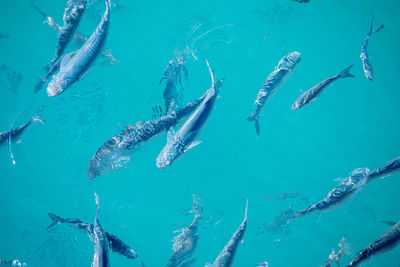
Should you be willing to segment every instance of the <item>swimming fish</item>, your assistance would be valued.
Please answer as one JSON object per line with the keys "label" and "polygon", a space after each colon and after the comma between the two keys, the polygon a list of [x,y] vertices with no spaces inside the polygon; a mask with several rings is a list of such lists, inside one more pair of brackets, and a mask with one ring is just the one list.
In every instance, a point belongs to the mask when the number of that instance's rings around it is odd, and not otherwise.
{"label": "swimming fish", "polygon": [[277,90],[287,79],[289,77],[296,66],[301,60],[301,56],[299,52],[292,52],[282,58],[277,65],[274,70],[267,78],[260,89],[258,93],[257,98],[254,104],[255,108],[251,115],[246,119],[249,121],[254,121],[255,123],[256,133],[259,137],[260,130],[259,119],[265,106],[270,99]]}
{"label": "swimming fish", "polygon": [[265,261],[260,263],[259,263],[254,266],[256,267],[269,267],[269,263]]}
{"label": "swimming fish", "polygon": [[165,107],[166,113],[168,113],[180,106],[181,95],[182,87],[183,89],[182,82],[182,72],[186,80],[188,76],[188,72],[185,66],[185,62],[179,57],[174,57],[168,64],[164,72],[163,78],[160,81],[160,85],[163,80],[166,80],[166,84],[165,89],[163,95],[165,103]]}
{"label": "swimming fish", "polygon": [[106,10],[99,24],[96,29],[80,49],[64,56],[60,62],[60,71],[55,75],[54,75],[47,88],[47,94],[50,96],[57,96],[67,89],[75,82],[85,75],[89,69],[90,66],[101,50],[105,42],[108,33],[110,18],[110,8],[111,4],[110,0],[106,0]]}
{"label": "swimming fish", "polygon": [[167,143],[158,156],[156,162],[157,168],[164,168],[170,165],[184,153],[200,143],[199,141],[195,141],[195,139],[204,125],[213,109],[219,91],[222,86],[223,82],[222,80],[216,81],[212,70],[209,65],[207,59],[206,61],[211,77],[212,83],[211,88],[207,90],[205,98],[199,106],[176,133],[172,131],[168,131]]}
{"label": "swimming fish", "polygon": [[292,106],[291,109],[294,110],[303,107],[303,106],[316,100],[317,98],[327,86],[332,84],[332,83],[338,79],[339,79],[351,77],[356,77],[349,72],[351,68],[354,65],[351,65],[345,69],[341,72],[321,82],[301,95],[300,96]]}
{"label": "swimming fish", "polygon": [[400,156],[388,162],[371,172],[366,168],[355,169],[348,178],[344,179],[341,183],[328,193],[325,198],[303,210],[299,211],[293,211],[291,208],[283,212],[275,218],[273,223],[269,226],[277,227],[278,224],[281,228],[283,224],[291,223],[294,219],[322,211],[328,211],[339,206],[355,195],[354,194],[372,180],[393,174],[400,171]]}
{"label": "swimming fish", "polygon": [[377,239],[367,247],[360,251],[356,257],[351,261],[347,267],[352,267],[357,266],[369,259],[371,257],[391,250],[397,246],[400,242],[400,220],[390,228],[383,234]]}
{"label": "swimming fish", "polygon": [[247,217],[248,199],[246,203],[245,216],[243,221],[240,225],[231,238],[212,265],[212,267],[228,267],[232,265],[236,251],[239,245],[243,238],[246,229],[247,221]]}
{"label": "swimming fish", "polygon": [[310,2],[310,0],[291,0],[299,3],[306,3]]}
{"label": "swimming fish", "polygon": [[[53,222],[46,228],[49,229],[58,224],[67,224],[69,225],[85,231],[90,237],[94,237],[94,225],[92,224],[86,223],[78,219],[65,219],[52,213],[48,213],[49,217]],[[116,252],[130,259],[137,259],[137,253],[131,248],[123,242],[120,239],[104,230],[104,233],[111,251]]]}
{"label": "swimming fish", "polygon": [[338,253],[336,255],[334,249],[332,249],[332,251],[327,260],[324,266],[320,266],[323,267],[332,267],[330,266],[334,263],[332,262],[336,262],[337,266],[340,266],[339,262],[342,255],[345,254],[349,254],[348,249],[348,245],[345,238],[343,236],[342,239],[340,241],[338,247],[339,245],[340,249]]}
{"label": "swimming fish", "polygon": [[100,175],[108,173],[124,165],[133,153],[141,148],[141,146],[159,134],[169,129],[181,121],[185,117],[191,113],[200,105],[207,94],[206,94],[192,102],[190,102],[181,108],[157,119],[143,122],[139,122],[134,126],[129,126],[120,134],[113,137],[104,143],[96,152],[90,162],[87,173],[88,173],[88,178],[91,180]]}
{"label": "swimming fish", "polygon": [[95,247],[94,255],[91,267],[108,267],[110,266],[109,257],[109,251],[107,239],[103,229],[102,228],[98,219],[99,207],[99,199],[97,194],[95,192],[96,204],[97,208],[96,210],[96,214],[94,226],[93,230]]}
{"label": "swimming fish", "polygon": [[25,263],[21,262],[18,260],[0,260],[0,267],[2,266],[7,267],[26,267],[29,266]]}
{"label": "swimming fish", "polygon": [[361,53],[360,57],[362,61],[364,71],[365,75],[368,80],[373,81],[373,68],[370,62],[370,60],[368,52],[368,46],[369,40],[373,33],[379,32],[380,30],[384,28],[384,25],[382,24],[377,28],[374,31],[374,17],[373,15],[370,30],[364,39],[361,46]]}
{"label": "swimming fish", "polygon": [[192,212],[194,212],[195,216],[191,224],[186,228],[182,229],[180,234],[174,238],[174,243],[173,248],[174,252],[168,262],[167,267],[188,267],[193,265],[195,261],[192,257],[198,241],[198,226],[201,216],[199,203],[196,201],[196,197],[194,195],[194,204]]}
{"label": "swimming fish", "polygon": [[9,140],[10,136],[13,139],[18,137],[24,132],[26,128],[32,124],[34,122],[39,122],[43,124],[44,123],[40,118],[40,117],[43,107],[41,107],[32,117],[28,122],[22,125],[15,129],[12,129],[6,132],[0,132],[0,144],[4,143]]}
{"label": "swimming fish", "polygon": [[[64,52],[71,39],[79,25],[82,16],[85,10],[86,6],[86,0],[76,0],[74,1],[68,0],[64,13],[63,18],[64,25],[61,27],[57,25],[58,39],[54,59],[46,66],[47,74],[39,79],[39,83],[35,87],[34,93],[40,91],[44,83],[46,83],[50,76],[56,72],[59,67],[60,62],[58,62],[60,58]],[[35,9],[43,16],[45,21],[49,19],[49,25],[51,24],[56,25],[51,17],[49,17],[37,7],[34,5],[33,0],[31,0],[31,6]]]}

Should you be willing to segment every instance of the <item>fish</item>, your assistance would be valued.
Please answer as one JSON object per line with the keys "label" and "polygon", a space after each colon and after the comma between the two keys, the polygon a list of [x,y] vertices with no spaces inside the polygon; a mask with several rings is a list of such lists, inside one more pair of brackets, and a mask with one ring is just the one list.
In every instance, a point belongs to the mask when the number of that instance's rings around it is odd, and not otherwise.
{"label": "fish", "polygon": [[269,263],[265,261],[263,262],[258,263],[254,266],[257,267],[269,267]]}
{"label": "fish", "polygon": [[367,247],[361,250],[357,255],[346,267],[353,267],[358,266],[362,263],[368,260],[370,257],[384,253],[393,249],[400,243],[400,220],[390,228]]}
{"label": "fish", "polygon": [[185,62],[179,57],[175,57],[171,60],[170,60],[165,70],[162,78],[159,83],[161,84],[163,80],[167,80],[166,81],[165,89],[163,94],[165,105],[165,109],[167,113],[168,113],[180,106],[181,95],[182,87],[183,89],[182,82],[182,73],[186,80],[188,77],[188,72],[185,66]]}
{"label": "fish", "polygon": [[374,16],[372,16],[372,20],[371,24],[370,29],[363,41],[361,47],[361,54],[360,56],[362,63],[365,76],[368,80],[373,81],[373,68],[370,62],[370,56],[369,58],[368,48],[369,40],[373,33],[376,33],[383,29],[384,29],[384,25],[382,24],[377,28],[374,31]]}
{"label": "fish", "polygon": [[311,1],[309,0],[291,0],[299,3],[308,3]]}
{"label": "fish", "polygon": [[97,194],[95,193],[96,204],[97,208],[96,210],[96,214],[93,231],[94,235],[94,239],[95,247],[94,255],[91,267],[108,267],[110,266],[109,257],[109,249],[107,239],[105,234],[104,231],[101,226],[98,218],[99,208],[99,199]]}
{"label": "fish", "polygon": [[206,61],[210,74],[212,83],[211,88],[207,90],[205,98],[199,106],[176,133],[171,130],[168,132],[167,143],[159,154],[156,160],[156,166],[159,168],[164,168],[170,165],[187,151],[200,143],[201,142],[195,140],[208,118],[215,104],[219,91],[223,84],[223,80],[216,81],[212,70],[207,60]]}
{"label": "fish", "polygon": [[8,131],[4,132],[0,132],[0,144],[7,142],[10,138],[13,139],[19,137],[26,129],[28,127],[33,123],[37,122],[44,123],[40,118],[43,108],[43,105],[32,117],[29,121],[15,129],[12,129]]}
{"label": "fish", "polygon": [[332,262],[336,262],[337,266],[340,266],[339,261],[343,254],[349,254],[348,248],[349,246],[344,237],[343,236],[338,245],[340,248],[339,252],[336,255],[334,250],[335,249],[333,249],[326,262],[325,265],[321,266],[322,267],[332,267],[330,266],[334,263]]}
{"label": "fish", "polygon": [[[108,245],[111,251],[118,253],[124,256],[129,259],[136,259],[138,256],[136,252],[117,237],[108,232],[104,229],[104,233],[108,242]],[[49,217],[52,221],[50,225],[46,228],[49,229],[53,227],[58,224],[67,224],[71,226],[85,231],[90,237],[94,237],[94,225],[84,222],[79,219],[65,219],[55,214],[49,213]]]}
{"label": "fish", "polygon": [[56,29],[58,35],[58,39],[54,59],[44,68],[47,69],[47,74],[43,77],[39,78],[39,81],[35,87],[34,91],[35,93],[40,91],[51,75],[55,73],[59,67],[60,63],[59,60],[62,55],[70,42],[74,34],[80,23],[81,19],[86,7],[86,0],[76,0],[74,1],[68,0],[64,13],[63,18],[64,26],[58,26],[51,17],[47,16],[47,14],[41,11],[33,2],[33,0],[31,0],[31,6],[41,14],[44,20],[51,26]]}
{"label": "fish", "polygon": [[237,249],[243,238],[246,229],[247,223],[247,219],[248,199],[246,202],[245,214],[244,219],[229,241],[216,259],[212,265],[212,267],[228,267],[232,265]]}
{"label": "fish", "polygon": [[0,39],[8,39],[10,37],[9,34],[4,33],[0,33]]}
{"label": "fish", "polygon": [[360,168],[356,169],[350,173],[350,176],[345,179],[337,186],[328,193],[325,198],[303,210],[295,211],[291,208],[284,211],[274,219],[275,220],[269,225],[274,228],[282,228],[283,225],[291,223],[295,219],[318,212],[331,210],[339,206],[354,196],[354,194],[361,190],[364,186],[377,178],[382,178],[400,171],[400,156],[384,164],[371,172],[368,168]]}
{"label": "fish", "polygon": [[273,72],[269,75],[263,84],[258,93],[255,103],[254,102],[255,108],[252,114],[245,120],[252,122],[254,121],[257,135],[258,137],[260,134],[259,117],[260,117],[265,106],[280,86],[286,81],[293,71],[294,69],[301,60],[301,56],[299,52],[291,52],[280,60],[278,64],[275,68]]}
{"label": "fish", "polygon": [[353,65],[351,65],[339,73],[319,83],[301,95],[300,96],[292,106],[291,109],[294,110],[298,109],[309,103],[315,101],[325,88],[330,85],[335,81],[339,79],[351,77],[354,78],[355,76],[349,72]]}
{"label": "fish", "polygon": [[21,262],[18,260],[0,260],[0,267],[2,266],[7,267],[26,267],[29,266],[25,263]]}
{"label": "fish", "polygon": [[99,24],[96,29],[79,50],[70,53],[66,55],[61,59],[58,73],[54,75],[48,85],[47,90],[48,96],[56,96],[60,94],[70,87],[74,83],[85,75],[89,69],[89,68],[101,50],[106,40],[110,22],[110,8],[111,4],[110,0],[106,0],[106,9]]}
{"label": "fish", "polygon": [[174,252],[170,258],[167,265],[169,267],[188,267],[193,265],[195,261],[193,254],[197,245],[198,239],[198,234],[199,222],[201,218],[200,208],[199,204],[196,199],[194,195],[194,204],[192,212],[196,214],[191,224],[187,227],[182,229],[179,235],[175,237],[174,242],[173,248]]}
{"label": "fish", "polygon": [[207,94],[207,93],[199,98],[187,104],[179,109],[161,117],[155,120],[150,120],[142,122],[138,122],[135,126],[129,126],[119,134],[106,141],[100,148],[98,148],[90,162],[87,172],[89,180],[92,180],[99,175],[103,175],[119,168],[128,162],[132,154],[141,148],[144,144],[163,132],[169,129],[181,121],[185,117],[191,113],[200,105]]}

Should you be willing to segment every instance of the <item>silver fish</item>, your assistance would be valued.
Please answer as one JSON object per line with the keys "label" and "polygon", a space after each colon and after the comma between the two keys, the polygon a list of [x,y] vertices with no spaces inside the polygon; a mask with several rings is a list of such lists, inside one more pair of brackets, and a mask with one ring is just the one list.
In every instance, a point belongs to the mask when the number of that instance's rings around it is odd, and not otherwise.
{"label": "silver fish", "polygon": [[192,102],[190,102],[181,108],[157,119],[143,122],[139,122],[134,126],[129,126],[120,134],[113,137],[104,143],[96,152],[91,160],[87,171],[89,179],[93,179],[98,176],[108,173],[122,166],[128,162],[132,154],[141,148],[145,143],[161,133],[169,129],[181,121],[185,117],[194,111],[203,101],[206,96],[206,94]]}
{"label": "silver fish", "polygon": [[96,214],[93,233],[94,231],[94,236],[95,248],[94,255],[91,267],[108,267],[110,266],[109,257],[109,251],[108,242],[105,234],[103,229],[102,228],[98,219],[99,207],[99,199],[97,194],[95,192],[96,204],[97,208],[96,210]]}
{"label": "silver fish", "polygon": [[340,241],[338,247],[339,245],[340,249],[338,253],[336,255],[334,249],[332,249],[332,251],[327,260],[324,266],[320,266],[323,267],[331,267],[334,261],[335,263],[336,261],[337,266],[340,266],[339,262],[341,257],[344,255],[342,254],[349,254],[348,248],[349,246],[347,243],[345,238],[343,236],[342,239]]}
{"label": "silver fish", "polygon": [[196,260],[192,257],[198,241],[198,226],[201,216],[199,202],[198,204],[194,195],[194,202],[193,211],[191,211],[195,213],[195,216],[191,224],[187,227],[181,230],[181,233],[175,237],[174,242],[173,248],[174,252],[168,262],[167,267],[188,267],[193,265]]}
{"label": "silver fish", "polygon": [[351,68],[354,65],[351,65],[345,69],[341,72],[321,82],[301,95],[292,106],[291,109],[294,110],[303,107],[303,106],[316,100],[317,98],[327,86],[331,85],[333,82],[339,79],[351,77],[356,77],[349,72]]}
{"label": "silver fish", "polygon": [[247,221],[247,217],[248,199],[246,203],[245,215],[244,219],[229,241],[216,259],[213,264],[212,267],[228,267],[232,265],[236,251],[239,245],[243,238],[246,229]]}
{"label": "silver fish", "polygon": [[254,121],[255,123],[256,133],[259,137],[260,130],[259,119],[265,106],[270,99],[277,90],[287,79],[289,77],[296,66],[301,60],[301,56],[299,52],[292,52],[282,58],[277,65],[274,70],[267,78],[260,89],[258,93],[257,98],[254,104],[255,108],[251,115],[246,119],[249,121]]}
{"label": "silver fish", "polygon": [[206,91],[206,96],[200,105],[177,132],[169,131],[168,134],[167,143],[158,156],[156,162],[157,168],[164,168],[170,165],[184,153],[200,143],[201,142],[195,140],[208,118],[213,108],[218,95],[219,90],[222,86],[223,80],[216,81],[212,70],[209,65],[208,61],[206,61],[211,77],[212,84],[211,88]]}
{"label": "silver fish", "polygon": [[[79,219],[66,219],[51,213],[48,213],[49,217],[53,222],[46,228],[49,229],[53,227],[58,224],[67,224],[69,225],[85,231],[90,237],[94,237],[94,225],[84,222]],[[116,252],[130,259],[134,259],[138,257],[137,253],[131,248],[123,242],[117,237],[111,234],[104,230],[104,233],[108,242],[109,247],[111,251]]]}
{"label": "silver fish", "polygon": [[74,83],[87,73],[90,66],[101,50],[105,42],[108,33],[110,18],[110,8],[111,4],[110,0],[106,0],[106,10],[99,24],[96,29],[80,49],[64,56],[61,60],[60,65],[60,71],[55,75],[54,75],[47,88],[47,94],[50,96],[56,96],[60,94],[70,87]]}
{"label": "silver fish", "polygon": [[351,261],[347,267],[352,267],[357,266],[369,259],[371,257],[391,250],[397,246],[400,242],[400,222],[398,222],[395,224],[377,239],[367,247],[360,251],[356,257]]}
{"label": "silver fish", "polygon": [[400,157],[398,157],[386,163],[382,166],[372,171],[368,176],[368,181],[370,181],[377,178],[383,178],[387,176],[391,175],[400,171]]}
{"label": "silver fish", "polygon": [[374,22],[374,17],[372,17],[372,21],[371,23],[370,30],[364,39],[361,46],[361,53],[360,57],[362,61],[364,71],[365,75],[368,80],[373,81],[373,68],[370,62],[370,60],[368,52],[368,46],[369,40],[373,33],[379,32],[379,31],[385,27],[382,23],[377,29],[373,30]]}

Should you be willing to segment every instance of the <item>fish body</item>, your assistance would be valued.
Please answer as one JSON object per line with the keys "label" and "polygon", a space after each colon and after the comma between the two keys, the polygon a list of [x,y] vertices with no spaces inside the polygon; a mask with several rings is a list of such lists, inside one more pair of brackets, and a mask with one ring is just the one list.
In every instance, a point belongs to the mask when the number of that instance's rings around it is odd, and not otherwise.
{"label": "fish body", "polygon": [[368,80],[373,81],[373,68],[370,62],[370,56],[369,58],[368,48],[369,40],[373,33],[379,32],[380,30],[384,28],[384,25],[382,24],[377,28],[374,31],[374,17],[372,17],[372,20],[370,30],[364,39],[361,46],[361,53],[360,57],[362,61],[363,68],[365,76]]}
{"label": "fish body", "polygon": [[160,84],[164,80],[166,80],[166,84],[165,89],[163,95],[165,103],[165,109],[167,114],[175,109],[180,105],[182,87],[182,74],[187,80],[188,74],[187,69],[186,69],[184,61],[178,57],[176,57],[170,61],[165,69],[163,77],[160,81]]}
{"label": "fish body", "polygon": [[201,216],[198,205],[195,204],[194,210],[195,214],[194,219],[190,225],[182,230],[180,234],[174,239],[174,243],[173,248],[174,252],[168,262],[167,267],[188,267],[193,265],[195,260],[192,257],[198,241],[198,230],[199,226],[198,226]]}
{"label": "fish body", "polygon": [[255,267],[269,267],[269,263],[265,261],[263,262],[261,262],[255,265]]}
{"label": "fish body", "polygon": [[245,215],[244,219],[229,241],[216,259],[213,264],[212,267],[228,267],[232,265],[234,258],[235,255],[238,247],[243,238],[246,229],[247,223],[247,214],[248,200],[246,203]]}
{"label": "fish body", "polygon": [[8,141],[10,137],[13,139],[19,137],[26,129],[29,126],[34,122],[39,122],[43,123],[44,122],[40,119],[40,115],[42,111],[42,106],[33,116],[29,121],[15,129],[10,130],[6,132],[1,132],[0,135],[0,144],[4,143]]}
{"label": "fish body", "polygon": [[353,259],[347,267],[351,267],[358,266],[363,262],[367,261],[371,257],[391,250],[397,246],[400,242],[400,222],[398,222],[394,225],[383,234],[366,248],[360,251],[357,256]]}
{"label": "fish body", "polygon": [[76,81],[86,74],[90,66],[101,50],[105,42],[108,33],[110,18],[110,0],[106,0],[106,10],[99,24],[96,29],[80,49],[64,56],[60,62],[60,69],[58,73],[54,75],[47,88],[47,94],[50,96],[57,96],[70,87]]}
{"label": "fish body", "polygon": [[141,146],[159,134],[169,129],[181,121],[185,117],[194,111],[202,102],[206,95],[204,95],[192,102],[190,102],[181,108],[157,119],[138,123],[133,127],[129,126],[120,134],[113,137],[102,145],[96,152],[90,162],[88,169],[88,178],[93,179],[97,176],[110,172],[122,166],[129,159],[130,155],[141,148]]}
{"label": "fish body", "polygon": [[214,75],[207,61],[212,81],[212,87],[207,90],[205,98],[199,106],[176,133],[169,132],[167,143],[158,156],[156,162],[157,168],[164,168],[169,165],[170,165],[185,152],[197,144],[199,144],[195,140],[208,118],[213,108],[220,89],[222,85],[222,79],[215,83]]}
{"label": "fish body", "polygon": [[96,214],[93,231],[94,233],[94,238],[95,248],[94,255],[91,267],[108,267],[110,266],[108,249],[108,244],[105,233],[104,232],[101,226],[98,218],[99,208],[99,202],[97,194],[96,195],[96,206],[97,204]]}
{"label": "fish body", "polygon": [[255,105],[254,111],[252,113],[247,119],[249,121],[254,121],[256,129],[257,136],[259,136],[260,130],[259,123],[259,119],[265,106],[280,86],[285,82],[301,59],[300,53],[296,52],[292,52],[282,58],[277,65],[274,70],[267,78],[260,89],[258,93],[257,98],[254,105]]}
{"label": "fish body", "polygon": [[345,69],[341,72],[321,82],[301,95],[292,106],[291,109],[294,110],[300,108],[309,103],[313,102],[322,92],[326,87],[330,85],[335,81],[339,79],[350,77],[356,77],[349,72],[351,68],[354,65],[351,65]]}
{"label": "fish body", "polygon": [[[137,253],[131,248],[123,242],[117,237],[111,234],[104,230],[104,233],[108,242],[109,247],[111,251],[118,253],[130,259],[134,259],[137,258]],[[85,231],[90,237],[94,237],[94,225],[92,224],[86,223],[78,219],[65,219],[61,217],[51,213],[48,214],[52,222],[47,229],[49,229],[57,224],[67,224],[69,225]]]}
{"label": "fish body", "polygon": [[296,212],[297,217],[308,215],[314,213],[314,212],[327,211],[337,207],[349,199],[354,195],[356,191],[362,188],[365,184],[367,175],[368,175],[369,171],[367,168],[360,168],[353,171],[349,177],[342,181],[339,185],[329,192],[325,198],[318,202],[301,211]]}

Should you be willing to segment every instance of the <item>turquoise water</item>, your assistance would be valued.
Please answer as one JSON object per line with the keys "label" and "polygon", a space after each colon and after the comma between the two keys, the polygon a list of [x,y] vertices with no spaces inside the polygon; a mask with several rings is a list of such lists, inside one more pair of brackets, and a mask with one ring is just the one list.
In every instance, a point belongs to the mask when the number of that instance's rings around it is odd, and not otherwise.
{"label": "turquoise water", "polygon": [[[284,232],[274,234],[265,228],[282,211],[292,206],[299,210],[323,198],[338,182],[336,178],[345,178],[354,168],[367,167],[372,170],[399,155],[400,71],[398,48],[400,37],[399,5],[397,1],[311,0],[308,5],[287,0],[267,1],[141,1],[120,0],[111,14],[111,26],[106,46],[121,63],[104,67],[99,59],[84,78],[60,96],[48,98],[44,90],[34,95],[33,88],[41,70],[53,58],[57,36],[31,7],[28,0],[2,0],[0,12],[0,32],[10,36],[0,40],[0,61],[23,76],[17,89],[0,88],[0,132],[24,124],[42,104],[45,123],[32,125],[19,139],[0,147],[0,259],[19,259],[33,266],[90,266],[93,255],[93,244],[84,233],[61,224],[47,231],[50,222],[47,212],[92,223],[95,215],[94,189],[100,196],[100,219],[103,227],[131,246],[140,255],[137,260],[129,260],[115,253],[110,253],[111,266],[154,266],[164,266],[172,253],[173,232],[191,223],[192,193],[200,196],[204,217],[200,224],[198,246],[195,251],[196,267],[214,261],[242,220],[246,199],[249,199],[248,228],[236,254],[234,266],[250,266],[267,260],[271,266],[321,266],[344,235],[350,244],[350,254],[341,258],[342,266],[388,228],[381,220],[399,221],[399,174],[369,184],[342,206],[326,213],[312,215],[297,220]],[[210,77],[204,60],[208,59],[217,77],[226,79],[218,101],[199,139],[204,141],[167,169],[158,169],[154,161],[167,140],[165,135],[158,136],[135,154],[127,166],[89,182],[86,173],[89,162],[97,148],[128,125],[151,118],[151,110],[154,105],[163,105],[163,86],[158,83],[169,60],[187,46],[194,52],[187,64],[189,79],[185,82],[184,99],[189,101],[203,94],[210,87]],[[253,125],[244,120],[251,112],[259,88],[282,56],[292,51],[300,51],[302,59],[291,76],[268,104],[260,120],[261,136],[257,139]],[[340,80],[325,90],[318,100],[294,112],[290,108],[299,95],[321,81],[337,73],[350,64],[354,64],[352,72],[357,78]],[[385,29],[371,37],[369,49],[376,79],[371,83],[364,76],[359,56],[361,43],[369,29],[372,13],[377,25],[384,23]],[[79,31],[89,36],[97,25],[104,8],[103,1],[97,1],[84,14]],[[363,266],[398,266],[400,259],[400,247],[366,262]],[[35,0],[37,5],[61,24],[65,1]],[[301,196],[284,200],[270,199],[283,192],[298,192]],[[8,84],[3,70],[0,78]]]}

